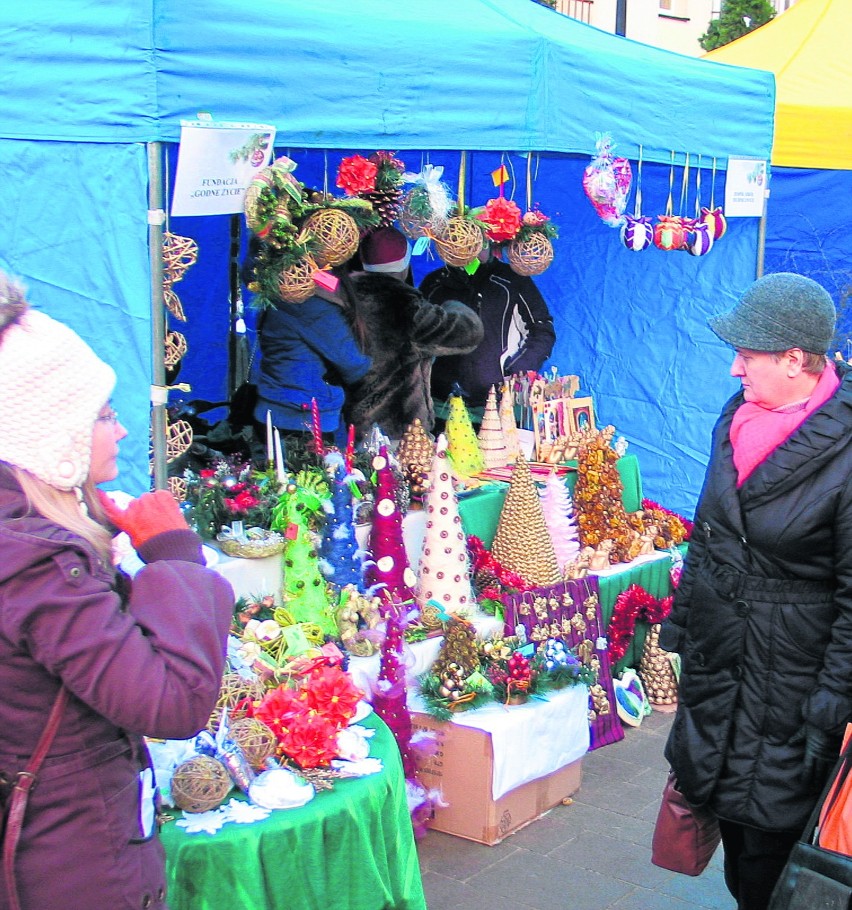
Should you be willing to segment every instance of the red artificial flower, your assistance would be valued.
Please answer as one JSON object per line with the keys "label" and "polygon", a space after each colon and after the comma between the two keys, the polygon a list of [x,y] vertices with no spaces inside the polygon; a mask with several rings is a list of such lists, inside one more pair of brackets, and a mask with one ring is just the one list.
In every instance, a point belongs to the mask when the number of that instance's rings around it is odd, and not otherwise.
{"label": "red artificial flower", "polygon": [[501,242],[511,240],[516,236],[521,226],[521,212],[516,203],[503,197],[498,197],[487,201],[484,212],[478,217],[487,227],[486,234],[489,239],[495,242]]}
{"label": "red artificial flower", "polygon": [[339,729],[343,728],[354,715],[358,703],[364,694],[354,684],[349,676],[338,667],[326,667],[315,668],[303,684],[306,703],[310,708],[327,719]]}
{"label": "red artificial flower", "polygon": [[260,500],[250,492],[244,491],[233,497],[225,498],[224,504],[229,511],[234,514],[239,514],[246,513],[260,504]]}
{"label": "red artificial flower", "polygon": [[338,730],[336,726],[321,715],[312,712],[309,712],[292,717],[285,733],[280,739],[280,751],[298,764],[301,768],[306,769],[327,766],[337,753],[336,739]]}
{"label": "red artificial flower", "polygon": [[309,709],[304,701],[300,699],[298,690],[291,688],[286,685],[281,685],[265,694],[258,706],[254,708],[252,714],[270,728],[281,742],[289,729],[290,725],[297,716],[307,714]]}
{"label": "red artificial flower", "polygon": [[336,185],[344,190],[347,195],[353,196],[374,191],[378,165],[358,154],[342,159],[338,169]]}
{"label": "red artificial flower", "polygon": [[209,468],[207,469],[200,469],[199,474],[200,478],[205,479],[215,477],[216,473],[216,469]]}

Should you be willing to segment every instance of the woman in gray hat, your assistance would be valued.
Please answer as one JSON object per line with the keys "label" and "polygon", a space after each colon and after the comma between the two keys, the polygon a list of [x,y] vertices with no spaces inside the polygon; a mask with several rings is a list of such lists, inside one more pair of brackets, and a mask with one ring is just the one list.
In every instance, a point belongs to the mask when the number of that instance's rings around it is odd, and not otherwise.
{"label": "woman in gray hat", "polygon": [[763,277],[749,287],[732,311],[712,318],[709,327],[735,350],[731,373],[743,386],[726,404],[714,429],[711,455],[696,515],[695,529],[670,618],[662,628],[661,646],[682,656],[678,709],[665,752],[688,801],[710,807],[719,818],[724,850],[726,882],[740,910],[761,910],[767,906],[774,886],[836,759],[845,725],[852,715],[852,369],[825,356],[834,334],[835,310],[829,294],[817,283],[800,275],[780,273]]}

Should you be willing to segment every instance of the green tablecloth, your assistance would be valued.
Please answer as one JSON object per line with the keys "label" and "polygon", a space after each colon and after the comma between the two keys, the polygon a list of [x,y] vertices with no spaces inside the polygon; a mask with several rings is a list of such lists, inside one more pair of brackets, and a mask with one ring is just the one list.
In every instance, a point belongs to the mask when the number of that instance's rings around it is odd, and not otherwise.
{"label": "green tablecloth", "polygon": [[172,821],[163,826],[161,837],[167,853],[168,899],[171,910],[326,910],[331,907],[352,910],[426,910],[398,748],[388,727],[373,713],[361,723],[377,730],[371,741],[371,755],[384,761],[384,772],[362,778],[335,781],[333,791],[322,791],[303,808],[274,811],[268,819],[247,825],[228,823],[215,834],[187,834]]}

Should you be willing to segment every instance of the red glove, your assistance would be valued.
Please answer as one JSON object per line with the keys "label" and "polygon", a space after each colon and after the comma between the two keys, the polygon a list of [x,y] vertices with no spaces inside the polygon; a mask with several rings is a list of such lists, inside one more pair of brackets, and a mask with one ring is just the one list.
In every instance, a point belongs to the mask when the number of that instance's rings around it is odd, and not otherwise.
{"label": "red glove", "polygon": [[156,535],[170,530],[188,530],[188,525],[176,501],[170,492],[163,490],[148,492],[131,501],[126,509],[119,508],[110,497],[102,491],[98,491],[101,503],[109,519],[118,529],[127,533],[134,548],[138,549]]}

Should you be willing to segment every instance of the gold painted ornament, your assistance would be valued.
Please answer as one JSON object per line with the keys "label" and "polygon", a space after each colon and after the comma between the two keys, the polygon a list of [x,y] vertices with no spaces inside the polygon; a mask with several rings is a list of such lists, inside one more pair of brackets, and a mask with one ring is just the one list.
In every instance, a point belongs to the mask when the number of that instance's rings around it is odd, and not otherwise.
{"label": "gold painted ornament", "polygon": [[644,644],[638,674],[644,687],[649,703],[660,711],[673,712],[677,706],[677,680],[668,653],[660,647],[659,640],[661,624],[655,623],[649,627]]}

